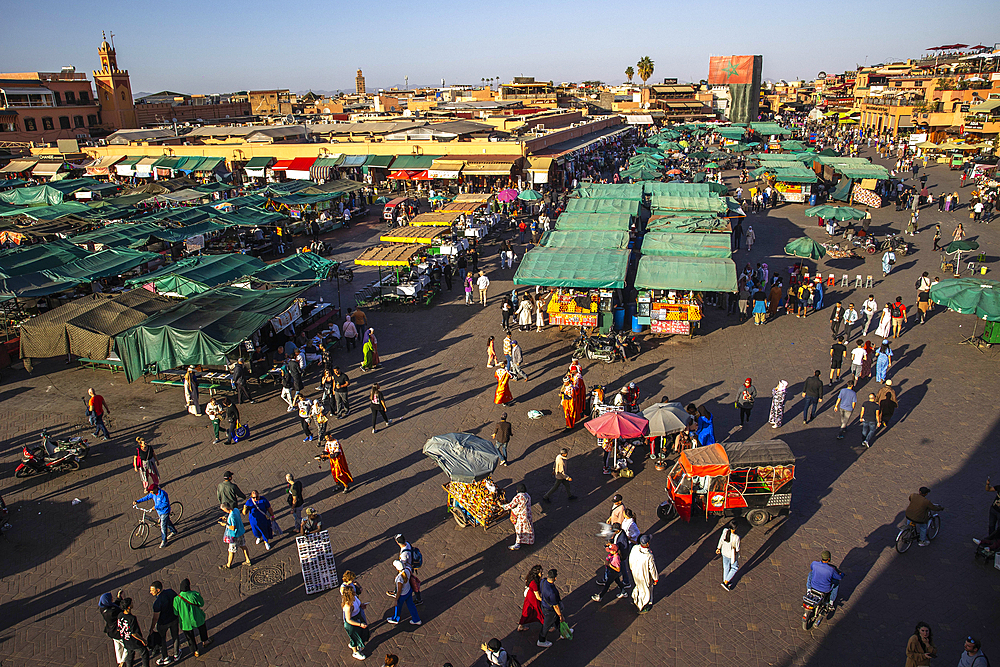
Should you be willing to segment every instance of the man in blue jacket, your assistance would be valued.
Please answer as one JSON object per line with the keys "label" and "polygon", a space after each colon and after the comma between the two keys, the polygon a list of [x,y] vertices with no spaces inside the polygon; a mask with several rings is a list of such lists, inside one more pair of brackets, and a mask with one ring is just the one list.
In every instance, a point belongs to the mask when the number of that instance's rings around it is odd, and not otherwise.
{"label": "man in blue jacket", "polygon": [[812,561],[811,570],[807,580],[807,589],[812,589],[820,592],[829,594],[829,605],[833,606],[837,597],[840,582],[843,575],[837,568],[830,563],[832,556],[829,551],[825,550],[821,553],[821,561]]}
{"label": "man in blue jacket", "polygon": [[178,534],[178,531],[170,519],[170,502],[167,493],[156,485],[151,485],[149,493],[141,498],[136,500],[134,505],[152,499],[154,503],[154,507],[160,519],[161,533],[161,541],[160,548],[165,547],[168,539],[168,530],[173,534]]}

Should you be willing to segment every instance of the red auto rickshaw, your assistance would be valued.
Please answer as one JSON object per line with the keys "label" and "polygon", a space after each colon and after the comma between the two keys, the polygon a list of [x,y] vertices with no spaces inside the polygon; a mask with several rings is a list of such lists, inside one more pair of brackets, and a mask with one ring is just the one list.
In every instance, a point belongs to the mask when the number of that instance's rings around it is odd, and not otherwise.
{"label": "red auto rickshaw", "polygon": [[787,513],[790,506],[795,463],[794,455],[786,444],[777,440],[757,442],[718,443],[708,446],[685,450],[668,474],[666,485],[668,497],[658,508],[657,513],[662,520],[671,520],[675,515],[690,523],[693,514],[731,516],[745,516],[752,525],[764,525],[780,513]]}

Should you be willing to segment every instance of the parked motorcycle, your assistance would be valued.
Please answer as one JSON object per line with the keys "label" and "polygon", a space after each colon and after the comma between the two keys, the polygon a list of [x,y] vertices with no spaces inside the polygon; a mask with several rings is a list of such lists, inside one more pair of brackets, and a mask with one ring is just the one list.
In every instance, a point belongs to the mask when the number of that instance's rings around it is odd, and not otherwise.
{"label": "parked motorcycle", "polygon": [[37,474],[59,472],[65,470],[79,470],[80,464],[76,455],[68,451],[64,451],[54,455],[49,455],[43,445],[30,450],[25,444],[22,449],[22,461],[15,471],[15,477],[20,478],[28,477]]}
{"label": "parked motorcycle", "polygon": [[640,351],[639,345],[631,333],[627,331],[622,331],[615,334],[615,343],[618,354],[622,356],[623,360],[627,358],[629,360],[635,359],[639,355]]}
{"label": "parked motorcycle", "polygon": [[575,357],[601,361],[605,363],[613,363],[616,358],[616,344],[613,338],[602,336],[590,336],[581,326],[581,334],[575,342]]}
{"label": "parked motorcycle", "polygon": [[85,459],[89,454],[90,449],[87,439],[77,436],[64,440],[58,440],[52,437],[48,434],[47,430],[43,430],[41,434],[43,445],[47,451],[51,451],[58,455],[68,451],[80,460]]}

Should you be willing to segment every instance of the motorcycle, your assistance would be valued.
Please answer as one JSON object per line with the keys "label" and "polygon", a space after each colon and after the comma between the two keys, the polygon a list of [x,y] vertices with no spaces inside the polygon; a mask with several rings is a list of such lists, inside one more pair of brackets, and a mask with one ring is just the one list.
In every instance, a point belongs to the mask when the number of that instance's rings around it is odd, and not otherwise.
{"label": "motorcycle", "polygon": [[46,451],[51,451],[58,455],[64,452],[71,453],[80,460],[85,459],[89,454],[90,448],[88,444],[88,440],[77,436],[64,440],[58,440],[52,437],[48,433],[46,429],[41,432],[42,444]]}
{"label": "motorcycle", "polygon": [[622,331],[615,334],[615,340],[616,350],[623,360],[636,358],[640,352],[639,344],[629,331]]}
{"label": "motorcycle", "polygon": [[614,363],[617,353],[614,339],[609,339],[602,336],[589,336],[581,326],[581,335],[575,342],[575,357],[601,361],[605,363]]}
{"label": "motorcycle", "polygon": [[68,451],[64,451],[57,455],[50,456],[46,451],[44,446],[39,446],[30,451],[25,444],[22,448],[22,461],[15,471],[15,477],[20,478],[28,477],[35,474],[59,472],[65,470],[76,470],[80,469],[80,463],[75,454]]}
{"label": "motorcycle", "polygon": [[825,593],[809,588],[801,600],[804,608],[804,612],[802,618],[802,629],[807,631],[811,628],[818,628],[821,624],[824,618],[834,611],[834,607],[829,601],[829,597],[830,593]]}
{"label": "motorcycle", "polygon": [[351,268],[342,266],[338,266],[337,270],[337,274],[338,278],[343,280],[349,283],[353,281],[354,274]]}

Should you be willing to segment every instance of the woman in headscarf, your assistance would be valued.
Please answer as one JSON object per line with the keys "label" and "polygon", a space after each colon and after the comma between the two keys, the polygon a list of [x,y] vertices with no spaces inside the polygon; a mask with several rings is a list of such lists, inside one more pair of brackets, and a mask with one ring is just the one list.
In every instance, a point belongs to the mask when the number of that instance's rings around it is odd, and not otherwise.
{"label": "woman in headscarf", "polygon": [[507,405],[513,398],[509,388],[510,374],[501,366],[495,370],[495,376],[497,379],[497,385],[495,393],[495,404],[500,405]]}
{"label": "woman in headscarf", "polygon": [[354,481],[349,469],[342,447],[339,441],[329,433],[326,437],[324,457],[328,458],[330,462],[331,473],[335,481],[342,485],[344,494],[349,493],[349,484]]}
{"label": "woman in headscarf", "polygon": [[123,665],[127,656],[126,650],[117,626],[117,621],[122,612],[122,606],[123,600],[122,591],[119,590],[116,598],[110,593],[103,593],[99,599],[99,610],[105,622],[104,632],[113,642],[116,660],[116,664]]}
{"label": "woman in headscarf", "polygon": [[748,225],[747,230],[745,236],[746,244],[746,248],[747,252],[750,252],[755,241],[755,233],[753,229],[752,225]]}
{"label": "woman in headscarf", "polygon": [[541,332],[545,325],[545,301],[544,296],[536,293],[535,304],[535,315],[536,331]]}
{"label": "woman in headscarf", "polygon": [[566,430],[572,429],[575,425],[574,390],[571,379],[568,375],[563,378],[563,385],[560,391],[560,398],[561,406],[563,410],[566,423]]}
{"label": "woman in headscarf", "polygon": [[866,340],[864,343],[864,348],[866,352],[865,358],[863,359],[859,379],[865,379],[871,377],[872,373],[872,367],[874,359],[874,347],[871,342]]}
{"label": "woman in headscarf", "polygon": [[[188,408],[188,411],[195,415],[200,415],[200,406],[198,392],[198,385],[197,376],[195,372],[194,366],[189,366],[184,376],[183,383],[186,407]],[[193,411],[190,409],[193,405]]]}
{"label": "woman in headscarf", "polygon": [[582,378],[582,374],[578,369],[571,374],[573,385],[574,422],[584,419],[586,407],[586,387]]}
{"label": "woman in headscarf", "polygon": [[780,380],[776,387],[772,389],[772,401],[770,411],[769,422],[772,428],[777,428],[782,425],[783,417],[783,410],[788,383],[784,380]]}
{"label": "woman in headscarf", "polygon": [[876,381],[882,384],[885,380],[891,363],[892,353],[889,342],[886,338],[882,343],[876,355]]}
{"label": "woman in headscarf", "polygon": [[148,491],[150,486],[159,484],[158,461],[154,449],[146,443],[143,438],[137,436],[136,441],[138,444],[134,461],[134,469],[139,473],[143,489]]}
{"label": "woman in headscarf", "polygon": [[377,357],[375,351],[374,339],[368,337],[366,331],[366,338],[362,347],[363,357],[363,361],[361,367],[365,371],[373,370],[377,365]]}
{"label": "woman in headscarf", "polygon": [[534,541],[533,519],[531,509],[532,501],[526,490],[524,483],[516,485],[516,493],[509,503],[502,504],[501,508],[510,511],[510,519],[514,526],[517,541],[508,549],[513,550],[519,550],[522,545],[532,545]]}
{"label": "woman in headscarf", "polygon": [[260,544],[263,540],[266,550],[270,550],[270,542],[273,538],[272,523],[274,516],[270,505],[266,498],[260,495],[258,491],[254,489],[246,501],[243,510],[248,517],[252,533],[256,538],[256,543]]}
{"label": "woman in headscarf", "polygon": [[521,330],[530,330],[533,316],[534,305],[529,295],[526,294],[524,298],[519,303],[517,311],[518,324]]}
{"label": "woman in headscarf", "polygon": [[378,351],[378,345],[376,336],[373,328],[368,328],[365,333],[363,339],[363,344],[371,343],[374,361],[374,367],[378,367],[380,364],[380,359]]}

